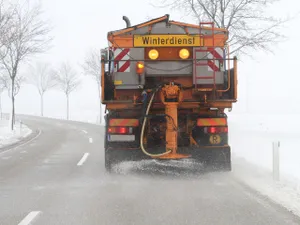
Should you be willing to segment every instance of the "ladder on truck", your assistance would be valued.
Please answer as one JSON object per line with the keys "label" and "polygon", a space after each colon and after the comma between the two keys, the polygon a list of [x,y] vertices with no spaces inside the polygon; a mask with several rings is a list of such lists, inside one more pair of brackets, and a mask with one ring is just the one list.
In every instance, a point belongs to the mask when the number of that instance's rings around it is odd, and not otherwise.
{"label": "ladder on truck", "polygon": [[[213,65],[215,65],[216,59],[214,54],[211,54],[212,55],[212,59],[208,59],[208,55],[210,54],[210,50],[215,50],[216,46],[215,45],[215,26],[214,22],[200,22],[199,29],[199,33],[200,39],[203,38],[203,40],[204,46],[201,46],[201,40],[200,43],[199,49],[195,49],[194,60],[194,72],[193,77],[196,91],[207,91],[213,91],[213,100],[215,100],[216,94],[216,70],[212,68],[213,72],[213,76],[197,76],[197,66],[205,66],[209,67],[209,66],[212,60]],[[205,88],[201,90],[201,88],[198,89],[198,85],[200,85],[196,82],[201,79],[204,80],[213,80],[213,88]],[[212,34],[210,35],[206,35],[202,34],[203,26],[205,25],[210,25],[211,30]],[[205,44],[205,40],[206,40],[211,38],[212,42],[212,46],[207,46],[207,50],[202,50],[201,47],[206,47]],[[205,59],[197,59],[196,54],[196,52],[206,52]]]}

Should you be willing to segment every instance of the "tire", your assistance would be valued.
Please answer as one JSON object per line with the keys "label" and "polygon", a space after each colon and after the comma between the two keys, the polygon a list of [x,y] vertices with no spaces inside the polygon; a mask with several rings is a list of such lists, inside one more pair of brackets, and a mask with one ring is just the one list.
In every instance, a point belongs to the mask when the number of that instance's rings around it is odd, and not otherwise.
{"label": "tire", "polygon": [[112,171],[113,163],[109,153],[105,150],[105,168],[106,172],[111,173]]}
{"label": "tire", "polygon": [[231,150],[232,149],[229,148],[225,149],[220,152],[221,156],[221,159],[222,159],[219,166],[219,169],[223,171],[230,172],[232,170],[231,161]]}
{"label": "tire", "polygon": [[108,150],[107,151],[108,146],[107,135],[107,131],[108,127],[107,127],[109,116],[110,115],[105,115],[106,126],[105,127],[105,133],[104,138],[105,136],[104,143],[104,147],[105,151],[104,152],[105,156],[104,158],[105,160],[104,165],[105,163],[105,168],[106,172],[111,173],[112,171],[113,164],[111,155],[110,154]]}

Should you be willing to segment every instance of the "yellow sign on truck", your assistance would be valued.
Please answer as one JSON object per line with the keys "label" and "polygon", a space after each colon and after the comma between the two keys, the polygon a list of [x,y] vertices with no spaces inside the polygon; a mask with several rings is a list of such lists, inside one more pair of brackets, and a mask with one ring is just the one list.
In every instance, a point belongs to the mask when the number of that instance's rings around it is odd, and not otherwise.
{"label": "yellow sign on truck", "polygon": [[177,35],[171,34],[173,35],[134,35],[134,47],[168,47],[193,46],[203,46],[203,39],[198,35]]}

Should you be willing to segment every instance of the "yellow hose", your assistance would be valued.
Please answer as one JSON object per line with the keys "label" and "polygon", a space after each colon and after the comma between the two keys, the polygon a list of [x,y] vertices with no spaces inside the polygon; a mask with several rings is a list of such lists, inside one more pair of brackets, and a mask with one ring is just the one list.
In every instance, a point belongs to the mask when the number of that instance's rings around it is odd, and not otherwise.
{"label": "yellow hose", "polygon": [[145,126],[147,121],[147,117],[149,113],[152,103],[154,99],[154,97],[156,93],[155,91],[154,93],[153,93],[147,108],[146,113],[146,117],[145,115],[144,119],[141,132],[140,139],[140,146],[144,154],[145,154],[151,157],[160,157],[168,154],[172,152],[170,151],[169,151],[159,154],[154,154],[148,153],[145,149],[143,145],[143,141]]}

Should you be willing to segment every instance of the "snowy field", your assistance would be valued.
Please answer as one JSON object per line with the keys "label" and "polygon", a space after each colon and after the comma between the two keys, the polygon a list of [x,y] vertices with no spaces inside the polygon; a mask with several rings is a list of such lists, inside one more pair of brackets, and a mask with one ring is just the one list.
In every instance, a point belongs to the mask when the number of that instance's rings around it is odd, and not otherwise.
{"label": "snowy field", "polygon": [[300,136],[300,121],[296,119],[298,115],[287,115],[283,116],[279,115],[236,115],[229,115],[230,143],[232,147],[233,154],[238,157],[241,157],[254,164],[262,167],[269,171],[272,171],[272,141],[280,141],[280,170],[283,175],[293,177],[300,180],[300,165],[299,161],[300,157],[300,148],[299,144]]}
{"label": "snowy field", "polygon": [[0,148],[16,143],[22,139],[26,137],[31,134],[32,131],[25,125],[20,123],[20,121],[16,121],[15,130],[13,131],[12,132],[9,128],[9,122],[6,118],[2,118],[1,120],[0,118]]}
{"label": "snowy field", "polygon": [[[300,165],[299,161],[300,157],[300,149],[298,143],[300,136],[299,128],[300,122],[296,120],[297,115],[244,115],[233,115],[229,115],[230,137],[230,145],[232,146],[233,158],[233,174],[244,183],[252,187],[264,195],[276,202],[284,206],[294,213],[300,216]],[[274,181],[272,174],[272,141],[280,141],[280,181]]]}

